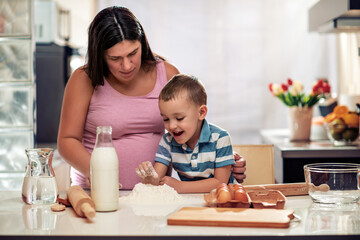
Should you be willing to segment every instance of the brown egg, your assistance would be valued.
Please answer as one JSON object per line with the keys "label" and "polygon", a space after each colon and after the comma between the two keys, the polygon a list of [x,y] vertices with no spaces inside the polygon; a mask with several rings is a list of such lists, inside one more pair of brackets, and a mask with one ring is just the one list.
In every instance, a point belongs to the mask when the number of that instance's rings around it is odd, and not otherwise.
{"label": "brown egg", "polygon": [[229,192],[228,188],[220,188],[217,194],[217,203],[225,203],[233,199],[232,198],[230,191]]}
{"label": "brown egg", "polygon": [[224,183],[222,183],[217,187],[216,192],[217,195],[220,189],[225,189],[229,190],[228,185]]}
{"label": "brown egg", "polygon": [[245,190],[241,189],[236,189],[234,192],[234,199],[239,201],[242,202],[248,202],[248,198],[246,193]]}
{"label": "brown egg", "polygon": [[221,188],[227,188],[228,187],[226,183],[222,183],[217,186],[217,190]]}
{"label": "brown egg", "polygon": [[234,199],[234,190],[235,190],[233,186],[234,185],[230,183],[229,185],[228,183],[228,188],[231,194],[232,199]]}
{"label": "brown egg", "polygon": [[245,189],[242,185],[237,183],[238,184],[233,184],[233,188],[236,190],[237,189],[241,189],[245,190]]}

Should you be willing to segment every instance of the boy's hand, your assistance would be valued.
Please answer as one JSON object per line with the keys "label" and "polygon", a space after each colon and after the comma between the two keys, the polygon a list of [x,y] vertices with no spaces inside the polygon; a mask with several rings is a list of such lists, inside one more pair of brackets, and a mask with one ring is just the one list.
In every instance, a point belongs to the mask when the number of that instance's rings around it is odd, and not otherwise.
{"label": "boy's hand", "polygon": [[142,183],[147,184],[159,185],[159,177],[152,165],[151,162],[147,161],[146,162],[142,162],[136,169],[136,172],[139,177],[142,178]]}

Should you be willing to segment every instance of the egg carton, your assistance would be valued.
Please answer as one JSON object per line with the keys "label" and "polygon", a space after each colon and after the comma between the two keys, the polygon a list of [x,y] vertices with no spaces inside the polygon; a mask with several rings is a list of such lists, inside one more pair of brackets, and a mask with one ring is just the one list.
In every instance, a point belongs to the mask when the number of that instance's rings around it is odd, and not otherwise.
{"label": "egg carton", "polygon": [[204,199],[207,206],[212,207],[217,207],[224,208],[222,207],[231,208],[253,208],[262,209],[267,208],[280,209],[284,209],[286,198],[280,191],[274,190],[267,190],[247,192],[247,197],[248,201],[231,200],[225,203],[218,203],[216,197],[216,188],[208,194],[204,194]]}
{"label": "egg carton", "polygon": [[268,208],[283,209],[285,205],[286,199],[286,198],[280,191],[274,190],[267,190],[269,191],[259,192],[249,192],[248,194],[251,200],[251,204],[253,208]]}

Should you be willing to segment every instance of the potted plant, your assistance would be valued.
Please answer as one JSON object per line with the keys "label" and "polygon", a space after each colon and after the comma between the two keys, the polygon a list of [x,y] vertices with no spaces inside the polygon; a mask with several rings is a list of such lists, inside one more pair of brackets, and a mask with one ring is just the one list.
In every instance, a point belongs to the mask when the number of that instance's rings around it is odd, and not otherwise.
{"label": "potted plant", "polygon": [[287,106],[289,107],[288,116],[289,116],[290,140],[293,141],[309,141],[311,132],[311,121],[313,113],[313,106],[318,103],[320,99],[324,98],[326,95],[330,93],[331,87],[328,82],[322,79],[318,79],[314,84],[309,94],[304,93],[304,89],[303,84],[299,81],[294,81],[289,77],[286,82],[281,84],[271,83],[269,84],[269,88],[270,92]]}

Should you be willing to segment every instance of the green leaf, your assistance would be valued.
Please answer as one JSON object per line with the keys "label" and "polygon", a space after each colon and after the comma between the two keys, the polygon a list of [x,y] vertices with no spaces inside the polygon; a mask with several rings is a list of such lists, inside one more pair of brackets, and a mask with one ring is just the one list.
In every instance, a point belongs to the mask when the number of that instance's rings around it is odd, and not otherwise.
{"label": "green leaf", "polygon": [[277,96],[285,105],[290,106],[292,105],[289,105],[289,103],[284,94],[279,94],[281,95],[277,95]]}
{"label": "green leaf", "polygon": [[297,104],[297,100],[295,96],[293,96],[289,91],[287,95],[289,100],[289,101],[291,104],[291,106],[296,106]]}
{"label": "green leaf", "polygon": [[321,96],[317,95],[316,96],[312,96],[309,101],[308,104],[309,107],[311,107],[317,103],[321,98]]}
{"label": "green leaf", "polygon": [[288,106],[292,106],[293,102],[292,104],[292,99],[289,92],[285,95],[285,99],[288,104]]}

